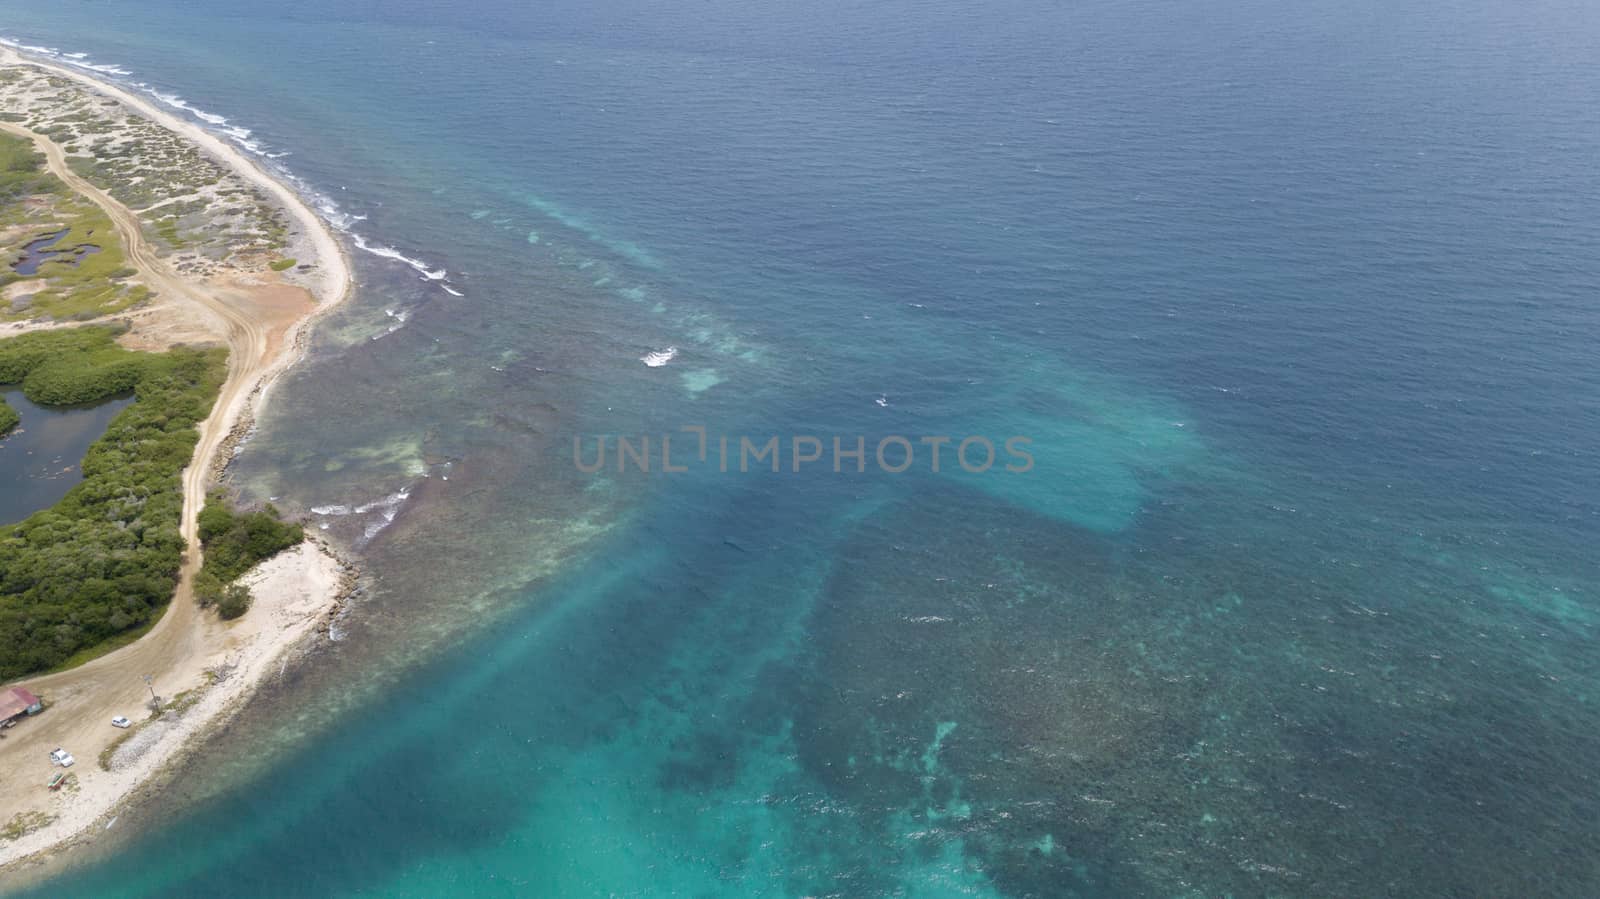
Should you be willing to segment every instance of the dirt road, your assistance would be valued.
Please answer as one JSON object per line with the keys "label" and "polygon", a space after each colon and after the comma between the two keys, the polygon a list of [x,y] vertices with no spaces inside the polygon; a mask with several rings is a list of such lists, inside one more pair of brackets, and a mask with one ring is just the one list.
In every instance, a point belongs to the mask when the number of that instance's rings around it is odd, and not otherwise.
{"label": "dirt road", "polygon": [[270,333],[281,313],[256,315],[249,291],[212,289],[177,276],[144,239],[137,218],[129,209],[71,170],[59,145],[12,123],[0,123],[0,128],[33,141],[56,176],[106,211],[123,241],[129,264],[165,302],[189,302],[215,322],[215,337],[229,346],[228,375],[211,414],[201,425],[196,453],[183,473],[183,506],[180,526],[187,548],[175,596],[159,622],[139,641],[69,671],[20,681],[51,704],[50,710],[7,731],[0,743],[0,824],[14,814],[6,798],[32,791],[49,776],[48,751],[60,745],[77,755],[80,779],[98,772],[97,756],[119,734],[108,723],[116,714],[139,720],[150,695],[143,676],[153,675],[156,692],[166,697],[197,682],[204,662],[228,642],[228,626],[203,613],[193,600],[192,583],[202,561],[196,526],[213,459],[261,377],[273,367],[282,335]]}

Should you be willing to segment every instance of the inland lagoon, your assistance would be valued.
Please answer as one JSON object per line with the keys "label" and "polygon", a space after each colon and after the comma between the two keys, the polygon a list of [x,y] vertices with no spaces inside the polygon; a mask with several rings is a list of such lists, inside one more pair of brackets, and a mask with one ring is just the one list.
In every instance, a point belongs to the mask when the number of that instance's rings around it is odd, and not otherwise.
{"label": "inland lagoon", "polygon": [[17,522],[30,514],[51,505],[82,479],[81,462],[90,444],[101,436],[112,419],[132,400],[131,396],[116,398],[89,405],[64,408],[38,405],[28,400],[20,387],[0,388],[0,398],[16,412],[19,421],[9,435],[0,438],[0,524]]}

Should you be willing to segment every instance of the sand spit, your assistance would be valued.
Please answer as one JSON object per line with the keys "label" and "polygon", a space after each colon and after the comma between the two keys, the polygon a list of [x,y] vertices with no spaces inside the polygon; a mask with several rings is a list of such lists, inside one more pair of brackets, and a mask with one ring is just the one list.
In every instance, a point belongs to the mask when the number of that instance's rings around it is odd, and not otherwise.
{"label": "sand spit", "polygon": [[[316,540],[269,560],[247,576],[257,599],[248,615],[225,623],[195,604],[191,585],[200,563],[196,520],[207,487],[215,480],[279,375],[302,356],[311,321],[346,298],[352,284],[349,263],[333,234],[299,196],[221,138],[160,109],[139,96],[71,69],[37,61],[0,48],[0,110],[11,114],[4,130],[33,139],[56,176],[109,213],[141,281],[155,290],[154,301],[113,317],[132,325],[122,342],[140,349],[160,349],[179,342],[228,344],[229,374],[183,478],[184,502],[181,531],[189,545],[175,598],[157,624],[138,641],[76,668],[18,682],[47,701],[46,712],[20,722],[0,742],[0,873],[14,882],[56,850],[101,831],[123,805],[153,788],[193,741],[226,722],[267,679],[282,672],[325,628],[354,584],[355,572]],[[93,153],[81,145],[117,146],[123,171],[92,181],[75,172],[68,159]],[[77,756],[67,787],[53,793],[45,786],[55,772],[47,753],[59,745]],[[74,140],[52,141],[52,115],[71,116]],[[0,324],[0,336],[66,323],[43,321]],[[152,717],[144,675],[151,675],[165,711]],[[283,257],[297,260],[291,271],[276,272],[270,263]],[[110,726],[117,714],[136,722],[128,731]],[[174,203],[188,210],[183,221],[171,220]],[[149,147],[149,161],[128,150]],[[185,226],[201,237],[185,240]],[[149,183],[165,192],[151,197]]]}

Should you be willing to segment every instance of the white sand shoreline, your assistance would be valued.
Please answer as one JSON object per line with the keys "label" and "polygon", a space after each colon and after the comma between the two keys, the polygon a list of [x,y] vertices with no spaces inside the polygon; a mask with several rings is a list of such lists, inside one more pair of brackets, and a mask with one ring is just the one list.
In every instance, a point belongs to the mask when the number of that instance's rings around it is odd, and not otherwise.
{"label": "white sand shoreline", "polygon": [[218,663],[232,668],[225,680],[205,687],[197,702],[170,721],[165,718],[141,724],[141,728],[160,728],[159,738],[136,757],[124,763],[115,752],[112,771],[101,770],[98,758],[81,758],[70,772],[81,775],[79,791],[53,794],[52,822],[0,847],[0,872],[10,877],[19,869],[96,831],[105,831],[129,801],[137,801],[141,788],[152,782],[169,765],[182,761],[192,744],[227,723],[272,675],[280,671],[306,639],[315,636],[328,620],[330,600],[339,596],[353,577],[349,568],[321,543],[309,541],[264,563],[244,578],[257,598]]}
{"label": "white sand shoreline", "polygon": [[76,82],[94,91],[113,98],[147,118],[183,136],[269,194],[298,221],[305,235],[312,240],[322,275],[322,284],[312,292],[319,298],[319,313],[342,302],[350,290],[352,277],[349,257],[329,226],[300,195],[227,140],[197,124],[161,108],[150,100],[115,83],[94,77],[82,71],[12,48],[0,47],[0,59],[11,57]]}
{"label": "white sand shoreline", "polygon": [[[322,629],[353,582],[353,571],[320,541],[312,540],[265,563],[247,576],[257,600],[248,615],[225,624],[195,610],[188,590],[194,559],[158,625],[138,641],[67,672],[19,681],[47,698],[54,707],[9,732],[13,737],[0,744],[0,769],[29,769],[23,785],[38,780],[25,799],[54,819],[19,838],[0,843],[0,872],[12,884],[48,860],[54,851],[101,832],[123,806],[183,757],[193,743],[229,720],[273,673]],[[296,221],[299,261],[313,264],[308,276],[296,276],[316,299],[316,307],[269,340],[264,328],[250,327],[254,358],[240,359],[244,338],[236,338],[229,378],[202,429],[196,455],[183,475],[185,495],[184,535],[193,545],[193,524],[205,485],[227,460],[233,445],[258,413],[276,379],[303,356],[311,322],[349,297],[352,287],[351,261],[334,233],[301,196],[224,139],[119,86],[74,69],[8,48],[0,48],[0,64],[25,63],[65,78],[179,134],[260,189]],[[159,719],[141,727],[161,730],[141,738],[147,744],[135,759],[113,752],[111,770],[101,769],[97,745],[110,743],[109,710],[140,718],[139,685],[129,694],[117,664],[141,652],[148,657],[159,638],[162,692],[169,697],[198,687],[198,698],[175,720]],[[35,743],[59,740],[78,755],[76,791],[45,792],[47,770],[31,754]],[[14,804],[0,797],[0,827],[12,817]],[[220,665],[228,675],[210,684]]]}

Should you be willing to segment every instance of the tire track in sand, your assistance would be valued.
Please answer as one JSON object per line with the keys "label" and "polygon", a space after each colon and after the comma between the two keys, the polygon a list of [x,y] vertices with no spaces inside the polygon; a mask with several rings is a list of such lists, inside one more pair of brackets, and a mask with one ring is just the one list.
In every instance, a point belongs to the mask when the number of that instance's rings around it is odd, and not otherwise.
{"label": "tire track in sand", "polygon": [[199,439],[192,459],[182,474],[183,501],[179,527],[186,547],[174,596],[154,627],[136,642],[66,671],[26,680],[28,687],[53,701],[53,712],[11,732],[7,755],[37,749],[40,755],[57,745],[85,746],[102,741],[105,724],[113,714],[137,714],[145,699],[143,676],[149,674],[170,682],[180,673],[186,678],[183,662],[195,657],[208,643],[216,624],[205,619],[193,598],[193,582],[202,562],[197,524],[213,462],[251,390],[273,366],[267,329],[223,294],[176,274],[146,241],[134,212],[71,169],[59,144],[16,124],[0,122],[0,130],[31,140],[46,159],[50,172],[106,212],[123,242],[129,264],[165,302],[178,301],[192,304],[217,321],[216,333],[228,346],[227,376],[209,415],[199,426]]}

